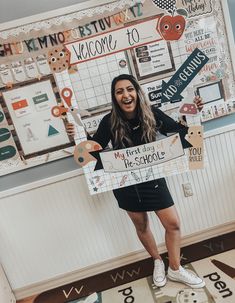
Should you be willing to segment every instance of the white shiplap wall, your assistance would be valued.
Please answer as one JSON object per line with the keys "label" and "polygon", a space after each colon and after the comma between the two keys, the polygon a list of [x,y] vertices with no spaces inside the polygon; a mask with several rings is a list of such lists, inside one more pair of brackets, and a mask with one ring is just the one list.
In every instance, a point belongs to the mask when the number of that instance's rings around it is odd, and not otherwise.
{"label": "white shiplap wall", "polygon": [[[0,204],[0,259],[10,283],[19,298],[56,286],[61,283],[69,282],[79,277],[79,272],[85,276],[89,273],[95,272],[95,268],[100,265],[105,264],[109,260],[114,261],[113,266],[122,264],[146,257],[146,253],[142,253],[142,247],[138,240],[133,227],[125,212],[119,209],[111,192],[93,196],[89,195],[84,175],[72,175],[72,177],[50,180],[50,184],[40,183],[15,190],[13,196],[10,191],[1,193]],[[169,178],[168,183],[181,217],[183,241],[197,234],[197,241],[204,239],[208,235],[216,235],[217,228],[224,227],[224,231],[235,230],[235,124],[215,132],[208,133],[205,142],[210,166],[203,170],[190,172]],[[150,213],[151,223],[157,241],[161,246],[163,252],[164,233],[155,215]],[[187,198],[183,197],[182,183],[192,183],[194,195]]]}

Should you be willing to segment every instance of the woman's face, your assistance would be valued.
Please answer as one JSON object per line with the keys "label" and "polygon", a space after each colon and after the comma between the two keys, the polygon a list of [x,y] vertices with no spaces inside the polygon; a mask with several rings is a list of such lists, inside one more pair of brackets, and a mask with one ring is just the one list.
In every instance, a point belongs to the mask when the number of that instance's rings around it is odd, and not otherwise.
{"label": "woman's face", "polygon": [[121,110],[123,111],[127,118],[134,118],[136,112],[137,100],[137,92],[135,88],[132,83],[128,80],[120,80],[116,83],[115,88],[115,97],[118,104]]}

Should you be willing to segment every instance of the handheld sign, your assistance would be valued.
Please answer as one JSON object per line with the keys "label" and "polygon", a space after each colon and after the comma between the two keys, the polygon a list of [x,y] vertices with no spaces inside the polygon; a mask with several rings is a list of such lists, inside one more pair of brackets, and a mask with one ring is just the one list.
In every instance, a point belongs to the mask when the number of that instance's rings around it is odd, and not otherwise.
{"label": "handheld sign", "polygon": [[184,151],[181,142],[179,133],[161,140],[137,146],[124,149],[117,150],[99,153],[105,172],[111,172],[126,171],[138,169],[148,167],[159,164],[184,155]]}
{"label": "handheld sign", "polygon": [[183,91],[198,73],[204,65],[208,62],[209,58],[201,51],[197,48],[196,48],[183,64],[168,82],[162,81],[162,103],[169,102],[173,103],[179,101],[180,101],[184,98],[180,95]]}

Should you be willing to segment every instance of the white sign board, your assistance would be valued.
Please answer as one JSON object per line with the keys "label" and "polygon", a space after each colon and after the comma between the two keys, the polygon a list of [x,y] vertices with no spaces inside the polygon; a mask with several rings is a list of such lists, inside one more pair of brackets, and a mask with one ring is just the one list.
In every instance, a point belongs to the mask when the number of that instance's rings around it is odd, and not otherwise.
{"label": "white sign board", "polygon": [[109,31],[103,34],[96,35],[90,38],[87,38],[66,44],[64,45],[70,53],[70,64],[72,65],[76,64],[93,59],[96,59],[103,56],[118,52],[135,47],[147,44],[156,41],[162,40],[161,36],[157,30],[157,26],[160,16],[155,16],[154,18],[147,21],[143,21],[131,26],[125,26],[112,31]]}
{"label": "white sign board", "polygon": [[105,172],[115,172],[126,171],[143,168],[159,164],[184,155],[184,152],[179,134],[174,135],[161,140],[150,143],[129,148],[106,152],[99,153],[100,155]]}

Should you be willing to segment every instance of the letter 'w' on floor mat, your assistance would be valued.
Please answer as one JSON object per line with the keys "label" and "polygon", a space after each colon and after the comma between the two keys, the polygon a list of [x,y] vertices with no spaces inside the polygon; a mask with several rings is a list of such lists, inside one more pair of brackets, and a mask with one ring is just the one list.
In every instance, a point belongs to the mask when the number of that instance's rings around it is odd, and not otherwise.
{"label": "letter 'w' on floor mat", "polygon": [[[18,301],[16,303],[117,303],[224,303],[235,303],[235,250],[231,244],[234,240],[234,233],[230,233],[225,238],[217,237],[214,239],[207,240],[188,248],[182,248],[183,257],[182,262],[193,256],[193,250],[197,249],[197,253],[206,253],[209,257],[183,265],[188,270],[194,272],[205,280],[206,286],[200,289],[193,289],[181,283],[170,281],[162,288],[158,288],[153,284],[151,275],[153,266],[151,258],[124,266],[59,287]],[[224,252],[211,256],[212,248],[221,251],[223,246]],[[166,256],[163,255],[164,260]],[[219,243],[224,245],[218,245]]]}
{"label": "letter 'w' on floor mat", "polygon": [[88,299],[90,303],[121,303],[125,302],[144,303],[142,302],[151,303],[228,303],[235,303],[235,250],[231,250],[211,257],[187,264],[185,268],[196,273],[205,280],[206,286],[201,289],[192,289],[179,283],[168,281],[165,287],[159,288],[153,285],[151,276],[144,278],[104,291],[97,294],[95,301],[90,301],[90,296],[67,302],[69,303],[86,303]]}

